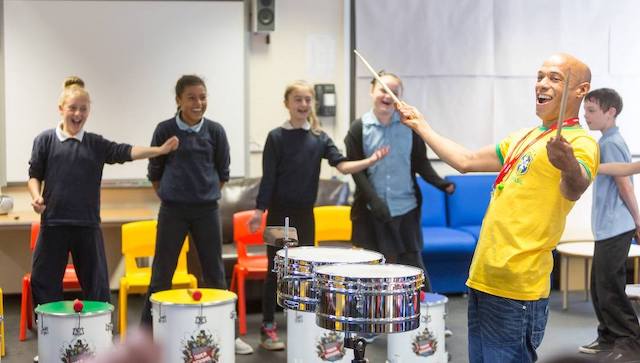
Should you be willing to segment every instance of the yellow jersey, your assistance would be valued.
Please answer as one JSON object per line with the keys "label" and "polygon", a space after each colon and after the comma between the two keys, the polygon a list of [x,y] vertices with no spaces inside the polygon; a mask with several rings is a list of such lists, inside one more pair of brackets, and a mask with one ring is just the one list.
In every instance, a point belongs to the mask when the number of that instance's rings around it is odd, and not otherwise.
{"label": "yellow jersey", "polygon": [[[550,163],[546,149],[547,141],[556,135],[555,130],[541,138],[525,150],[502,181],[502,187],[494,189],[482,226],[478,242],[471,265],[467,285],[472,288],[493,295],[518,300],[535,300],[548,297],[550,290],[550,276],[553,266],[552,251],[556,246],[564,230],[566,218],[574,203],[563,196],[560,191],[561,172]],[[596,174],[600,161],[598,143],[583,129],[577,125],[562,128],[562,136],[571,144],[575,156],[592,181]],[[515,132],[496,145],[496,152],[502,163],[520,154],[521,150],[548,129],[542,126],[534,129],[526,129]]]}

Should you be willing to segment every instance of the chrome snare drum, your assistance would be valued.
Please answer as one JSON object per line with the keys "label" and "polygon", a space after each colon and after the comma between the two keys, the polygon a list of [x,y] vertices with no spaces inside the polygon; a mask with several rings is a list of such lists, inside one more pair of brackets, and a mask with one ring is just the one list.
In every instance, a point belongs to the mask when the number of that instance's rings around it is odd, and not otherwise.
{"label": "chrome snare drum", "polygon": [[384,256],[377,252],[367,250],[333,247],[299,247],[288,249],[287,253],[285,249],[277,251],[274,261],[274,268],[277,274],[277,301],[280,306],[293,310],[314,312],[317,304],[317,297],[313,287],[314,272],[319,266],[338,263],[351,264],[377,264],[384,263]]}
{"label": "chrome snare drum", "polygon": [[424,275],[421,269],[409,266],[392,264],[382,265],[346,264],[336,264],[316,268],[315,288],[318,298],[318,306],[316,312],[316,322],[320,327],[331,330],[361,333],[392,333],[408,331],[418,328],[420,321],[420,310],[419,291],[424,281]]}

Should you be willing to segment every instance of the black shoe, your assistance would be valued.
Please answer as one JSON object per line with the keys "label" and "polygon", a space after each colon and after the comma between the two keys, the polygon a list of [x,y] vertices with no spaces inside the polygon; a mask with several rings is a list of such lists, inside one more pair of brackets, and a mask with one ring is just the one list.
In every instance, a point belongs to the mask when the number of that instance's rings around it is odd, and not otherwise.
{"label": "black shoe", "polygon": [[609,343],[605,343],[600,341],[597,339],[592,342],[592,343],[585,345],[579,347],[579,352],[589,354],[596,354],[602,352],[609,352],[613,351],[614,345]]}
{"label": "black shoe", "polygon": [[640,363],[640,355],[636,353],[622,352],[611,352],[605,356],[602,362],[609,363]]}

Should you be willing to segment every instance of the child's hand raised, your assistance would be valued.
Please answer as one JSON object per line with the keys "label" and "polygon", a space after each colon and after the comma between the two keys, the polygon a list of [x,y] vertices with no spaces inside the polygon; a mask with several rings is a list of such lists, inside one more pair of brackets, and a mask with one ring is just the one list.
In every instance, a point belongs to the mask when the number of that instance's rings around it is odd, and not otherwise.
{"label": "child's hand raised", "polygon": [[388,155],[390,151],[390,147],[388,146],[383,146],[375,151],[368,159],[369,159],[371,165],[375,164],[378,161],[382,159]]}
{"label": "child's hand raised", "polygon": [[179,145],[179,139],[175,136],[170,137],[172,138],[167,139],[161,147],[163,154],[166,154],[177,149]]}

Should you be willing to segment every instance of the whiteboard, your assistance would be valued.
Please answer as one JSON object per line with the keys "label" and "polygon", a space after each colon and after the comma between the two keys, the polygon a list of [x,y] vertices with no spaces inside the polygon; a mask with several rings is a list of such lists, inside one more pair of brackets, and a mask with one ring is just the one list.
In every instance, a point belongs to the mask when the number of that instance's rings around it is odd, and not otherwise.
{"label": "whiteboard", "polygon": [[[535,1],[523,0],[498,1],[494,0],[403,0],[401,6],[385,0],[355,1],[356,47],[375,68],[398,74],[404,83],[404,100],[420,109],[438,132],[473,150],[494,143],[521,127],[531,127],[541,123],[535,113],[535,86],[537,70],[546,58],[557,52],[567,52],[583,60],[592,70],[592,89],[607,87],[616,89],[623,98],[624,106],[617,123],[632,153],[640,155],[640,91],[637,86],[640,81],[640,43],[636,39],[640,31],[637,15],[640,10],[640,2],[633,0],[539,0]],[[358,117],[371,108],[370,85],[371,76],[358,60],[355,71],[356,110]]]}
{"label": "whiteboard", "polygon": [[[77,75],[84,80],[92,100],[91,113],[85,126],[86,131],[100,134],[110,140],[138,145],[149,145],[156,124],[173,116],[176,110],[174,89],[177,79],[184,74],[196,74],[204,78],[208,89],[208,107],[205,117],[221,123],[225,128],[231,147],[231,175],[242,176],[245,172],[245,27],[244,3],[239,1],[41,1],[4,1],[5,123],[7,182],[22,182],[28,180],[28,166],[33,140],[41,131],[55,127],[60,121],[57,105],[63,79],[69,75]],[[104,179],[146,179],[147,160],[139,160],[121,165],[105,166]]]}

